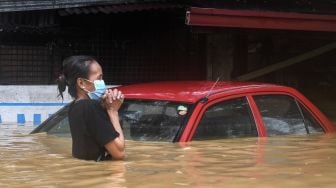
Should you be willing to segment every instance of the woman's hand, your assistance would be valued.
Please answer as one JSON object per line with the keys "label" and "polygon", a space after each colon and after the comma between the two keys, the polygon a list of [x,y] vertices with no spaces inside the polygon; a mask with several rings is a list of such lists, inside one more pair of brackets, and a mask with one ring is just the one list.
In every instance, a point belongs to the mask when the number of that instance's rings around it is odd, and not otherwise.
{"label": "woman's hand", "polygon": [[124,96],[121,91],[120,91],[116,89],[107,89],[102,99],[103,103],[103,105],[106,109],[107,111],[118,112],[119,109],[123,102],[124,98]]}
{"label": "woman's hand", "polygon": [[121,128],[119,120],[118,111],[123,102],[124,98],[124,96],[121,91],[120,91],[116,89],[108,89],[105,93],[102,99],[102,104],[106,109],[113,127],[119,133],[119,137],[116,138],[112,141],[105,145],[105,147],[111,156],[115,159],[123,159],[125,156],[125,142],[123,132]]}

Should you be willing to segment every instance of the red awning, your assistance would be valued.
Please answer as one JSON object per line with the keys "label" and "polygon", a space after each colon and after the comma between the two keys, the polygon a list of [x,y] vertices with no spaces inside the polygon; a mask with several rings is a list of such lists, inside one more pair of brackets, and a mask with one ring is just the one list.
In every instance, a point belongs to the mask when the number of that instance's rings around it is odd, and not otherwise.
{"label": "red awning", "polygon": [[205,8],[201,8],[193,7],[187,12],[186,19],[186,25],[197,26],[224,27],[245,28],[275,29],[288,30],[322,31],[336,32],[336,15],[325,15],[307,14],[297,13],[283,12],[248,10],[233,10],[225,9]]}

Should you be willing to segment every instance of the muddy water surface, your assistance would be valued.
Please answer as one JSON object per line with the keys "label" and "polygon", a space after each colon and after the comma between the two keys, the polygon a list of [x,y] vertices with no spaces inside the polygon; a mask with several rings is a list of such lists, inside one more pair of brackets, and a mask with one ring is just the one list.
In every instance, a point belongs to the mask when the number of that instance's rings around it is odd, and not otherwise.
{"label": "muddy water surface", "polygon": [[231,139],[219,141],[193,142],[185,145],[168,143],[142,142],[127,141],[127,157],[125,161],[105,162],[94,162],[78,160],[71,157],[71,140],[67,138],[61,138],[43,134],[28,135],[33,126],[21,126],[0,124],[0,187],[110,187],[225,187],[277,187],[281,188],[286,187],[304,188],[311,187],[336,187],[336,136],[332,135],[296,136],[261,139],[254,138],[242,139]]}

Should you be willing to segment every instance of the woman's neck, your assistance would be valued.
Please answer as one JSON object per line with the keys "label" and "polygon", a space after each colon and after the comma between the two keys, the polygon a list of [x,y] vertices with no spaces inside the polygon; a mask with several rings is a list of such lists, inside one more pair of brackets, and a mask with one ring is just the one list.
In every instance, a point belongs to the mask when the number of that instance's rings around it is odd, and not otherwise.
{"label": "woman's neck", "polygon": [[78,92],[78,94],[75,100],[76,101],[77,101],[85,99],[89,99],[89,98],[86,93],[80,92]]}

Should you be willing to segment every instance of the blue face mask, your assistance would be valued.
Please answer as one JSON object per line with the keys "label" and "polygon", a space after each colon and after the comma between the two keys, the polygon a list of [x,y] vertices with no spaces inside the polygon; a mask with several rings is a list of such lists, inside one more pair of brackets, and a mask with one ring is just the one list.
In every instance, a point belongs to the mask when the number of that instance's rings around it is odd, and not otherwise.
{"label": "blue face mask", "polygon": [[89,98],[93,100],[100,100],[103,95],[104,95],[106,90],[106,86],[104,80],[94,80],[93,83],[94,83],[95,91],[89,92],[88,93]]}

